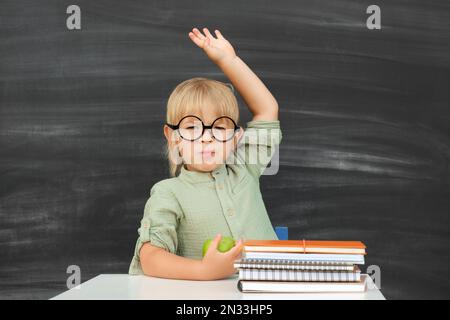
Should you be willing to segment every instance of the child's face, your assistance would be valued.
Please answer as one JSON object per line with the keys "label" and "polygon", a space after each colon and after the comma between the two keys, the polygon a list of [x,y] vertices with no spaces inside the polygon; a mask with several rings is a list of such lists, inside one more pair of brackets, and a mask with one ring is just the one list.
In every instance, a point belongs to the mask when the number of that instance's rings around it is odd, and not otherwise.
{"label": "child's face", "polygon": [[[183,162],[188,170],[204,172],[209,172],[214,170],[221,165],[224,164],[229,156],[236,147],[239,140],[243,132],[242,128],[239,129],[232,138],[225,142],[219,141],[213,136],[211,129],[205,129],[202,136],[196,140],[192,141],[186,140],[180,137],[179,131],[174,131],[165,125],[164,131],[167,139],[173,139],[171,146],[179,149]],[[210,125],[221,116],[214,113],[208,113],[206,109],[201,115],[193,113],[192,115],[194,115],[201,119],[206,126]],[[220,124],[219,120],[216,124]]]}

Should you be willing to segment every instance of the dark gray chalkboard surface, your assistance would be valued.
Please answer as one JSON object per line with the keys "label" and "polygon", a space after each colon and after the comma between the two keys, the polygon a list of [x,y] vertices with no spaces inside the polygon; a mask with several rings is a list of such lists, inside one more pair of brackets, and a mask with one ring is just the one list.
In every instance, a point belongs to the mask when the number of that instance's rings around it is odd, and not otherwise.
{"label": "dark gray chalkboard surface", "polygon": [[[382,291],[387,298],[450,298],[450,281],[447,275],[450,263],[450,109],[449,105],[450,53],[449,2],[444,0],[428,1],[349,1],[255,1],[41,1],[5,0],[1,2],[0,19],[0,298],[49,298],[65,290],[68,265],[79,265],[83,282],[101,273],[127,273],[144,205],[153,184],[167,177],[167,165],[163,155],[164,137],[162,132],[167,98],[173,88],[183,80],[198,76],[228,81],[188,38],[187,34],[193,26],[217,28],[232,42],[241,58],[262,78],[279,102],[283,139],[280,151],[280,169],[277,175],[262,177],[262,191],[273,225],[288,225],[290,238],[362,240],[368,247],[367,265],[380,265]],[[73,3],[81,7],[81,30],[67,30],[65,9]],[[376,3],[381,9],[381,30],[369,30],[366,26],[366,7]],[[241,125],[252,118],[240,97]]]}

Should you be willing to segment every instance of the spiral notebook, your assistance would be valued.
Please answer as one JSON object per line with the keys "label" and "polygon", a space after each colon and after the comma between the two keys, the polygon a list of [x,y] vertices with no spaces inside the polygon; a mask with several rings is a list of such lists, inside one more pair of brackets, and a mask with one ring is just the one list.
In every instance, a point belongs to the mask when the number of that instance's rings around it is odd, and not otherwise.
{"label": "spiral notebook", "polygon": [[350,272],[346,271],[315,271],[293,270],[284,270],[262,269],[239,269],[239,280],[246,280],[269,281],[293,281],[316,282],[353,282],[360,281],[361,271],[356,267],[354,271]]}
{"label": "spiral notebook", "polygon": [[326,261],[321,262],[305,261],[289,260],[267,259],[260,259],[245,258],[234,261],[234,268],[264,269],[281,270],[295,270],[338,271],[355,271],[357,267],[351,263],[332,262]]}
{"label": "spiral notebook", "polygon": [[329,262],[349,263],[354,264],[358,264],[363,265],[365,260],[364,255],[352,254],[327,254],[295,253],[273,252],[253,252],[243,251],[242,256],[244,258],[254,259],[287,260],[293,260],[305,262],[307,261],[319,263]]}
{"label": "spiral notebook", "polygon": [[366,274],[362,274],[359,281],[353,282],[311,282],[289,281],[262,281],[240,280],[237,283],[238,290],[244,293],[256,292],[265,293],[297,293],[320,292],[362,292],[366,291],[368,275]]}

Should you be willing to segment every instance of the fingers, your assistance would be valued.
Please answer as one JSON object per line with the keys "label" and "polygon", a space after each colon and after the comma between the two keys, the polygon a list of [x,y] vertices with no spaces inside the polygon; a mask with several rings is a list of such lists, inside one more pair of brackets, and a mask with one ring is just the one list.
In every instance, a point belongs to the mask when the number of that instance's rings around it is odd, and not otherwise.
{"label": "fingers", "polygon": [[203,28],[203,31],[208,39],[213,40],[215,39],[213,35],[212,35],[208,29],[209,28],[204,27],[206,28]]}
{"label": "fingers", "polygon": [[206,38],[197,28],[193,28],[192,32],[201,40],[204,40]]}
{"label": "fingers", "polygon": [[217,234],[216,236],[211,243],[209,249],[208,247],[208,252],[212,250],[215,251],[217,251],[218,246],[222,236],[220,235],[222,234]]}
{"label": "fingers", "polygon": [[243,248],[243,241],[241,238],[229,252],[230,255],[234,257],[238,257],[240,255]]}
{"label": "fingers", "polygon": [[190,38],[198,47],[203,48],[205,45],[207,38],[196,28],[195,28],[191,31],[193,32],[189,32],[189,36]]}
{"label": "fingers", "polygon": [[205,37],[197,28],[193,28],[192,32],[189,32],[189,36],[194,43],[201,48],[205,49],[207,47],[211,46],[211,40],[216,40],[211,34],[207,28],[203,29],[206,35]]}
{"label": "fingers", "polygon": [[[197,28],[193,28],[192,30],[193,31],[189,33],[189,35],[192,39],[191,33],[197,37],[201,40],[205,40],[206,38],[212,40],[216,40],[216,38],[210,33],[209,29],[205,27],[204,29],[203,27],[204,36]],[[225,39],[219,30],[215,30],[215,33],[217,37],[217,39]]]}
{"label": "fingers", "polygon": [[218,39],[220,39],[225,40],[225,39],[222,35],[219,30],[215,30],[215,33]]}
{"label": "fingers", "polygon": [[190,39],[198,46],[201,48],[202,48],[204,44],[204,40],[202,40],[195,35],[194,33],[190,32],[189,35]]}

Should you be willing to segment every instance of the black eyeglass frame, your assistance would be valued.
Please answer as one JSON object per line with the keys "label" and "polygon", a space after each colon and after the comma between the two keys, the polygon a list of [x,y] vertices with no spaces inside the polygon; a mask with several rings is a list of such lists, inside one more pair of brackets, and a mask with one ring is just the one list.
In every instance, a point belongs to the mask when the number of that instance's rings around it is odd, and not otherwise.
{"label": "black eyeglass frame", "polygon": [[[186,118],[191,117],[197,118],[202,124],[203,129],[201,134],[198,138],[194,139],[188,139],[184,137],[183,137],[180,132],[180,136],[185,140],[190,141],[194,141],[200,139],[203,135],[205,131],[205,129],[211,129],[212,135],[213,136],[215,140],[222,142],[226,142],[230,140],[234,137],[236,133],[241,127],[237,125],[233,119],[227,116],[223,116],[219,117],[213,121],[213,123],[209,126],[205,125],[202,120],[198,117],[194,115],[188,115],[180,119],[180,120],[177,125],[170,124],[166,122],[165,124],[169,127],[174,130],[179,130],[179,126],[182,121]],[[233,134],[229,139],[225,140],[221,140],[216,138],[212,129],[216,121],[223,118],[226,118],[232,121],[233,125],[234,125]]]}

